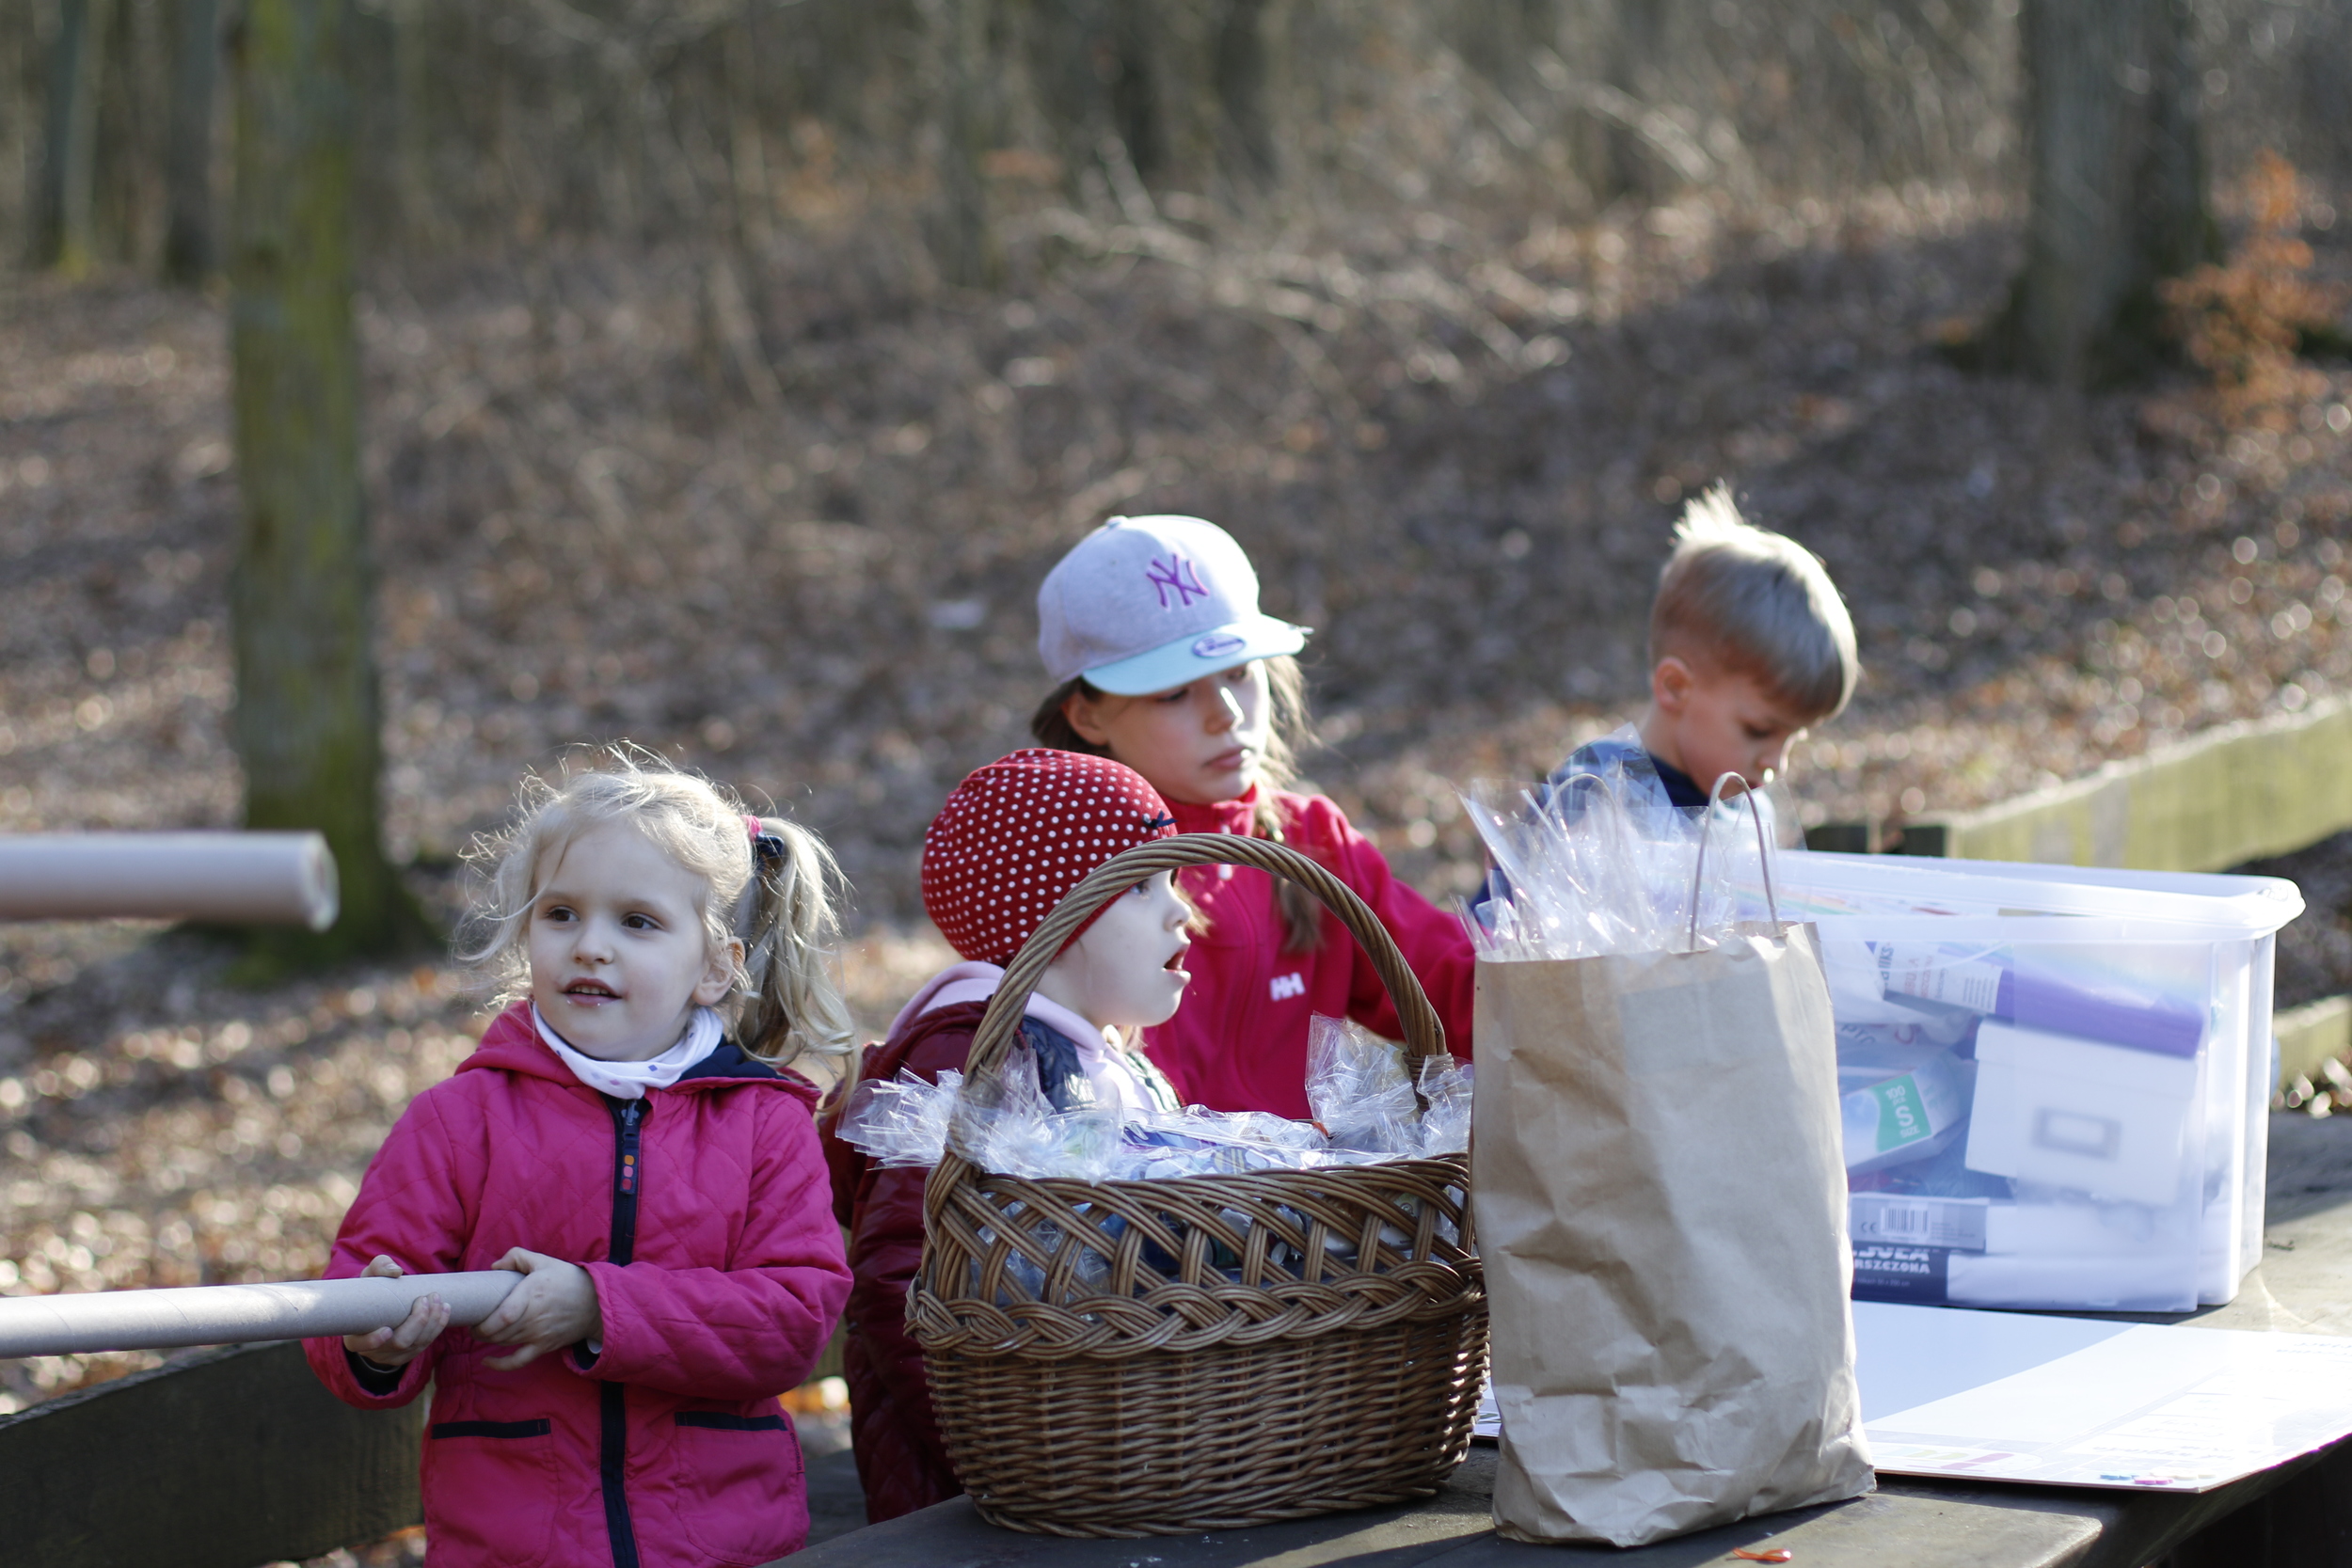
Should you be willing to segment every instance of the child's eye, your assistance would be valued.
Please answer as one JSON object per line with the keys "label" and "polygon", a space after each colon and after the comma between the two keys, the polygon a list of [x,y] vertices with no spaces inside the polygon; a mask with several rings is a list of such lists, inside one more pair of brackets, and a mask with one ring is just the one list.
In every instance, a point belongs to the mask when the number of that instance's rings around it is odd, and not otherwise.
{"label": "child's eye", "polygon": [[653,917],[642,912],[632,912],[623,917],[622,923],[626,928],[636,930],[660,929],[659,922]]}

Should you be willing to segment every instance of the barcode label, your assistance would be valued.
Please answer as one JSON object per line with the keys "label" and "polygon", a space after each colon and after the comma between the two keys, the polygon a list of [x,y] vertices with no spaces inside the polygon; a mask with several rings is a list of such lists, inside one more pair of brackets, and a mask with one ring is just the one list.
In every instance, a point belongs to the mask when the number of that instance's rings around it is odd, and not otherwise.
{"label": "barcode label", "polygon": [[1883,994],[1890,998],[1906,997],[1964,1008],[1982,1014],[1996,1013],[2003,971],[1999,965],[1979,960],[1953,959],[1934,945],[1901,943],[1875,943]]}
{"label": "barcode label", "polygon": [[[1879,1209],[1872,1214],[1866,1240],[1925,1244],[1930,1239],[1930,1211],[1922,1207],[1897,1207],[1889,1205]],[[1858,1223],[1854,1229],[1857,1237],[1865,1237],[1864,1227]]]}
{"label": "barcode label", "polygon": [[1850,1228],[1854,1243],[1943,1247],[1981,1252],[1985,1246],[1986,1205],[1982,1199],[1948,1199],[1857,1194],[1850,1199]]}

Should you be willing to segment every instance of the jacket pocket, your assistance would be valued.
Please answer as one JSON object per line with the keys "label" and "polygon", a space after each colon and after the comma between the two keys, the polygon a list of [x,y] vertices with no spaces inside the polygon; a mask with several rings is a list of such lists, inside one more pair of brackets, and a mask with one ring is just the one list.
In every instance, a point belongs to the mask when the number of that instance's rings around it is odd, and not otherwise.
{"label": "jacket pocket", "polygon": [[748,1416],[731,1412],[687,1410],[675,1413],[672,1425],[673,1472],[690,1494],[679,1498],[681,1523],[688,1539],[699,1551],[721,1563],[738,1565],[764,1564],[800,1545],[805,1537],[806,1518],[802,1453],[789,1419],[771,1404],[766,1414]]}
{"label": "jacket pocket", "polygon": [[422,1484],[427,1539],[452,1560],[534,1568],[548,1561],[553,1549],[561,1472],[549,1418],[515,1420],[458,1419],[430,1423],[424,1449]]}
{"label": "jacket pocket", "polygon": [[434,1423],[429,1427],[429,1438],[435,1440],[462,1437],[480,1437],[513,1439],[549,1435],[552,1423],[548,1418],[517,1421],[457,1420]]}
{"label": "jacket pocket", "polygon": [[676,1413],[674,1420],[677,1426],[726,1431],[784,1431],[789,1424],[782,1414],[750,1417],[723,1412],[684,1411]]}

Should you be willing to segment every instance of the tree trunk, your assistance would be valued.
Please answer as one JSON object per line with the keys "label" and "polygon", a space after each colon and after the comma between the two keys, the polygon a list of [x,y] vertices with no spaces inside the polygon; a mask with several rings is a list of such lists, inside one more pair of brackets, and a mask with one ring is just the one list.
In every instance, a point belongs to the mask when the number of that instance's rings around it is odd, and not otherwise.
{"label": "tree trunk", "polygon": [[1465,64],[1517,103],[1534,82],[1534,60],[1535,51],[1559,47],[1560,13],[1558,0],[1472,0],[1459,8],[1460,48]]}
{"label": "tree trunk", "polygon": [[1137,175],[1147,182],[1166,174],[1170,151],[1164,123],[1155,62],[1154,8],[1150,0],[1107,0],[1101,71],[1107,93],[1111,127]]}
{"label": "tree trunk", "polygon": [[1222,0],[1215,16],[1211,65],[1220,120],[1218,139],[1219,163],[1227,180],[1238,188],[1255,191],[1272,184],[1279,171],[1268,97],[1269,59],[1265,33],[1267,0]]}
{"label": "tree trunk", "polygon": [[2207,204],[2196,73],[2188,55],[2186,0],[2025,0],[2020,18],[2030,157],[2030,206],[2025,263],[1985,346],[1992,362],[2054,384],[2081,387],[2115,384],[2147,374],[2164,356],[2156,283],[2217,257],[2220,247]]}
{"label": "tree trunk", "polygon": [[164,249],[164,270],[168,280],[183,284],[200,283],[214,266],[212,179],[215,87],[219,49],[217,0],[179,0],[166,166],[167,220]]}
{"label": "tree trunk", "polygon": [[86,272],[94,260],[94,208],[98,96],[105,30],[112,0],[60,0],[57,30],[50,61],[43,156],[32,231],[32,261],[36,266],[54,267],[74,277]]}
{"label": "tree trunk", "polygon": [[412,934],[416,917],[381,851],[378,836],[379,699],[372,648],[372,582],[358,457],[358,351],[355,328],[351,198],[354,155],[346,0],[246,0],[234,38],[235,173],[230,264],[234,427],[244,515],[230,594],[238,689],[234,733],[246,773],[246,823],[253,829],[307,828],[323,832],[338,862],[343,910],[338,927],[321,938],[271,938],[282,961],[313,962],[394,947]]}
{"label": "tree trunk", "polygon": [[[1611,8],[1611,29],[1604,62],[1604,81],[1629,103],[1646,104],[1662,56],[1665,20],[1661,0],[1615,0]],[[1673,172],[1633,125],[1621,119],[1607,123],[1597,192],[1603,201],[1629,198],[1645,206],[1665,198],[1674,186]]]}
{"label": "tree trunk", "polygon": [[931,249],[943,279],[959,288],[992,288],[1002,279],[1002,261],[990,217],[984,166],[990,135],[985,97],[990,54],[989,7],[984,0],[923,0],[920,9],[935,69],[938,204],[931,222]]}

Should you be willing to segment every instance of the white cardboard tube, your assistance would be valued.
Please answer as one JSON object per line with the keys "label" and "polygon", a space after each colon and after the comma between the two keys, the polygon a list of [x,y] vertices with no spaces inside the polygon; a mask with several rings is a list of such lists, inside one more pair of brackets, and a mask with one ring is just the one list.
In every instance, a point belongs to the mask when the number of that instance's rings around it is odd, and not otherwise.
{"label": "white cardboard tube", "polygon": [[324,931],[335,919],[339,901],[335,863],[323,837],[315,832],[194,832],[155,833],[121,832],[0,836],[0,920],[136,918],[196,919],[222,923],[294,924]]}
{"label": "white cardboard tube", "polygon": [[0,1358],[198,1346],[358,1334],[395,1324],[404,1320],[417,1299],[437,1292],[449,1304],[453,1326],[472,1326],[486,1318],[525,1275],[507,1270],[377,1278],[141,1290],[0,1298]]}

